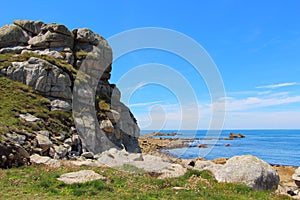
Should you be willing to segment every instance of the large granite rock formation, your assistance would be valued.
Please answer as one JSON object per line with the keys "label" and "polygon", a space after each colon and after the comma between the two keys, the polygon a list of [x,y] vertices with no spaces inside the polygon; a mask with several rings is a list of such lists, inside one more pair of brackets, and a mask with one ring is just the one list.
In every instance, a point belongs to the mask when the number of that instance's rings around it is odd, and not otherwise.
{"label": "large granite rock formation", "polygon": [[254,156],[250,155],[246,155],[242,156],[235,156],[229,159],[224,166],[222,166],[219,170],[213,171],[216,178],[219,182],[226,182],[243,183],[253,189],[258,190],[273,190],[277,189],[279,182],[279,176],[277,172],[267,163],[260,159]]}
{"label": "large granite rock formation", "polygon": [[63,110],[69,112],[73,111],[74,122],[82,144],[83,151],[89,151],[95,153],[100,153],[113,147],[121,149],[125,148],[128,152],[141,152],[138,144],[139,128],[133,115],[127,107],[119,101],[121,94],[116,85],[109,83],[110,75],[112,68],[112,50],[106,40],[101,36],[92,32],[90,29],[84,28],[75,29],[71,31],[64,25],[54,23],[46,24],[40,21],[20,20],[15,20],[14,24],[6,25],[0,28],[0,54],[12,58],[8,61],[4,61],[0,60],[0,75],[25,84],[32,87],[41,94],[51,100],[51,110]]}

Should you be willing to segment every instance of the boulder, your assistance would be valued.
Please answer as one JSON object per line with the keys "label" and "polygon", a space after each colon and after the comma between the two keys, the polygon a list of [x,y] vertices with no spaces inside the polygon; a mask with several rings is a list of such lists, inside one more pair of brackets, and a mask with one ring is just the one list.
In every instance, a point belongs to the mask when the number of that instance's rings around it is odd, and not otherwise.
{"label": "boulder", "polygon": [[143,159],[142,154],[138,153],[138,154],[133,153],[129,153],[124,150],[118,150],[114,148],[112,148],[100,154],[95,155],[96,160],[97,158],[97,163],[98,163],[105,166],[112,167],[120,167],[126,164],[132,163],[134,161],[142,161]]}
{"label": "boulder", "polygon": [[55,158],[53,159],[58,159],[65,158],[68,152],[68,148],[64,147],[66,146],[61,145],[59,146],[55,146],[51,147],[50,153],[49,153],[51,157]]}
{"label": "boulder", "polygon": [[25,165],[29,165],[28,159],[29,161],[29,155],[27,151],[21,146],[16,144],[0,144],[0,168],[6,168],[17,167]]}
{"label": "boulder", "polygon": [[55,159],[51,159],[50,157],[45,156],[41,156],[37,154],[34,154],[30,156],[30,162],[35,165],[45,165],[53,167],[60,167],[60,163],[59,161]]}
{"label": "boulder", "polygon": [[19,26],[11,24],[12,25],[6,25],[0,28],[0,48],[14,46],[20,45],[21,46],[26,45],[29,40],[29,38],[28,34],[24,31]]}
{"label": "boulder", "polygon": [[255,190],[273,190],[277,189],[279,182],[279,176],[277,172],[267,163],[260,159],[254,156],[250,155],[246,155],[242,156],[236,156],[229,159],[226,164],[214,173],[216,179],[220,182],[227,182],[242,183],[250,187]]}
{"label": "boulder", "polygon": [[67,111],[71,111],[72,107],[72,105],[70,101],[63,100],[57,99],[53,100],[51,102],[51,109],[52,111],[57,110]]}
{"label": "boulder", "polygon": [[30,38],[29,42],[27,43],[35,47],[42,47],[46,48],[65,47],[73,48],[74,42],[73,34],[63,25],[57,24],[46,24],[48,25],[44,25],[41,29],[41,31],[37,36]]}
{"label": "boulder", "polygon": [[213,173],[211,174],[216,174],[218,170],[220,170],[222,166],[221,164],[215,164],[215,163],[211,161],[206,161],[198,160],[195,162],[194,169],[197,170],[201,171],[203,170],[207,170],[211,172]]}
{"label": "boulder", "polygon": [[43,134],[37,134],[36,139],[39,147],[42,148],[43,152],[47,151],[53,144],[49,138],[50,137]]}
{"label": "boulder", "polygon": [[85,152],[81,154],[81,156],[87,159],[93,159],[94,158],[94,154],[91,152]]}
{"label": "boulder", "polygon": [[149,155],[144,155],[143,157],[143,161],[135,161],[130,163],[130,165],[132,165],[138,168],[148,172],[152,174],[156,174],[160,180],[161,179],[179,177],[185,174],[187,170],[187,169],[182,166],[183,165],[173,163],[168,160],[162,158],[157,156]]}
{"label": "boulder", "polygon": [[92,170],[83,170],[76,172],[72,172],[61,175],[57,180],[64,182],[66,184],[83,183],[96,180],[101,180],[105,181],[106,179],[105,177],[97,173],[96,173]]}
{"label": "boulder", "polygon": [[14,20],[14,24],[21,27],[24,30],[31,33],[33,35],[38,35],[40,33],[41,29],[44,24],[42,21],[38,21],[24,20]]}
{"label": "boulder", "polygon": [[77,42],[84,43],[88,43],[94,45],[98,45],[99,42],[94,33],[90,29],[86,28],[81,28],[73,30],[77,32],[77,36],[76,38]]}

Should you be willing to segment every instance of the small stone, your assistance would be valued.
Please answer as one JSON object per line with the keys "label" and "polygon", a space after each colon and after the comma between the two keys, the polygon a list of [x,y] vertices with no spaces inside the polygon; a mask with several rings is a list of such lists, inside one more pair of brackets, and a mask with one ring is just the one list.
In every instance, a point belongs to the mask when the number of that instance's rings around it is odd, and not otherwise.
{"label": "small stone", "polygon": [[87,159],[93,159],[94,158],[94,154],[91,152],[85,152],[81,154],[81,156]]}
{"label": "small stone", "polygon": [[27,112],[24,116],[24,114],[20,114],[19,117],[23,119],[27,122],[35,122],[41,120],[41,119],[34,116],[28,113]]}

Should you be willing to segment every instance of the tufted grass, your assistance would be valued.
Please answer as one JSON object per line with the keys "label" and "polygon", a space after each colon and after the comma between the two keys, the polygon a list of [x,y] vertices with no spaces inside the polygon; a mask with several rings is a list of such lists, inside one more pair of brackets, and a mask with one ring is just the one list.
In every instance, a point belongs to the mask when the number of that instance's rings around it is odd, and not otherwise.
{"label": "tufted grass", "polygon": [[[50,101],[46,98],[45,98],[33,89],[21,83],[13,81],[4,77],[0,77],[0,135],[11,131],[17,132],[23,130],[25,130],[29,132],[33,132],[39,130],[47,130],[54,133],[59,133],[62,131],[68,132],[71,125],[72,125],[73,121],[70,113],[65,112],[61,111],[49,111]],[[26,122],[18,117],[21,114],[29,113],[43,120],[36,122]]]}
{"label": "tufted grass", "polygon": [[[215,179],[206,171],[188,171],[183,177],[160,180],[153,176],[147,173],[139,171],[135,174],[131,167],[128,173],[124,168],[122,171],[114,169],[106,168],[78,167],[71,167],[63,166],[56,169],[43,166],[31,166],[4,170],[0,170],[0,186],[1,190],[0,199],[125,199],[203,199],[221,199],[219,200],[228,199],[262,199],[266,200],[270,199],[290,199],[287,197],[276,195],[270,191],[254,191],[243,185],[233,184],[217,183]],[[83,169],[91,169],[105,176],[108,180],[104,181],[99,180],[81,184],[68,185],[56,180],[60,175],[64,173],[81,170]],[[185,189],[177,190],[173,189],[173,187],[181,187]]]}
{"label": "tufted grass", "polygon": [[[56,169],[43,166],[31,166],[4,170],[0,170],[0,186],[1,190],[0,199],[92,199],[210,199],[231,199],[276,199],[289,199],[288,197],[276,195],[270,191],[254,191],[243,185],[219,183],[206,171],[188,171],[183,177],[160,180],[154,176],[138,170],[136,174],[131,166],[129,171],[106,168],[78,167],[69,167],[63,166]],[[61,174],[76,171],[83,169],[91,169],[105,176],[108,180],[104,181],[99,180],[80,184],[67,185],[61,182],[56,180]],[[181,190],[176,190],[172,187],[181,187]]]}

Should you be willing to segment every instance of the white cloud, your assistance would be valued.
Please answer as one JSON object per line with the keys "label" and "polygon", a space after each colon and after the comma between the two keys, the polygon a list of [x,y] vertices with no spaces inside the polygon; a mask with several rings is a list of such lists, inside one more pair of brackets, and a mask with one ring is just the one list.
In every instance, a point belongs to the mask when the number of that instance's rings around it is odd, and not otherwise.
{"label": "white cloud", "polygon": [[[276,96],[270,96],[265,98],[253,97],[248,97],[244,99],[238,99],[228,98],[226,101],[226,111],[240,111],[252,109],[265,107],[282,105],[283,104],[296,103],[300,103],[300,96],[294,96],[290,97],[284,96],[274,95]],[[211,104],[211,106],[215,106],[215,108],[219,108],[219,107],[223,106],[224,103],[220,102],[215,103]]]}
{"label": "white cloud", "polygon": [[298,84],[295,82],[286,82],[286,83],[272,84],[263,86],[259,86],[255,88],[262,89],[274,89],[288,86],[292,86]]}
{"label": "white cloud", "polygon": [[149,106],[161,103],[164,101],[153,101],[151,102],[138,103],[132,104],[130,104],[127,106],[132,108],[133,107],[142,107]]}

